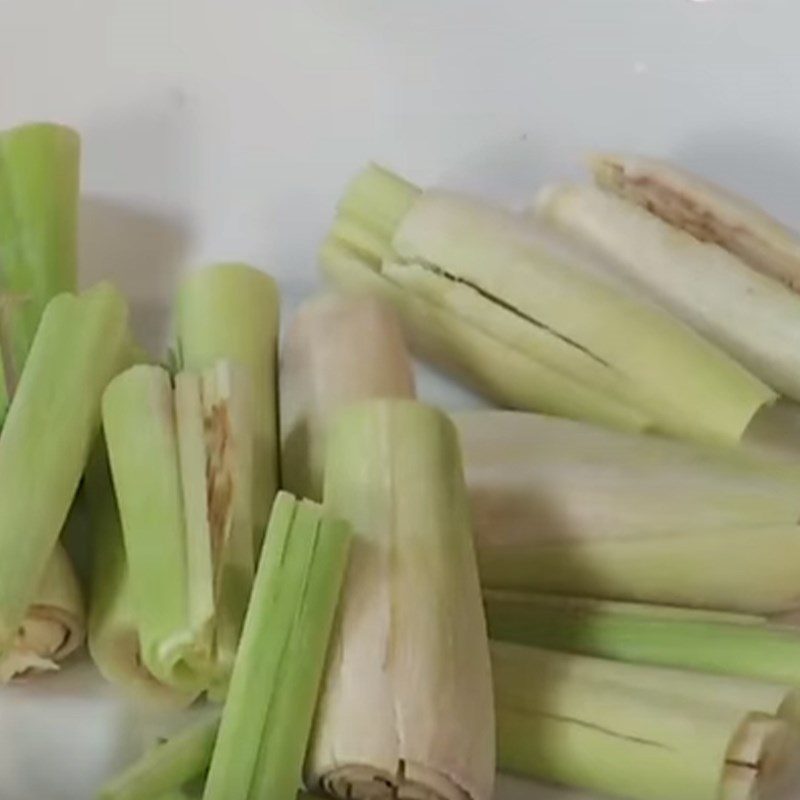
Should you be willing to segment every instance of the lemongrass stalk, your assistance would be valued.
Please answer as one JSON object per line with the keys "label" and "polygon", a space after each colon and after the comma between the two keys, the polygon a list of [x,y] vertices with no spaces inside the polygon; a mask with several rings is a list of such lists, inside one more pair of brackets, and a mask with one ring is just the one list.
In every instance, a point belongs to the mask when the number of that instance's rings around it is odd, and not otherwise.
{"label": "lemongrass stalk", "polygon": [[[127,308],[122,296],[109,286],[100,285],[80,296],[62,295],[52,300],[44,313],[0,437],[0,652],[5,652],[32,602],[70,508],[88,458],[90,447],[99,427],[101,393],[121,364],[127,337]],[[42,426],[46,424],[53,434],[43,435]]]}
{"label": "lemongrass stalk", "polygon": [[697,238],[691,225],[687,229],[668,223],[649,210],[593,186],[567,185],[548,188],[540,197],[538,211],[540,218],[595,249],[609,261],[613,272],[650,296],[654,301],[717,345],[778,392],[800,400],[800,365],[799,346],[800,299],[790,288],[752,268],[737,256],[716,243]]}
{"label": "lemongrass stalk", "polygon": [[199,691],[207,685],[212,667],[212,632],[208,598],[213,588],[206,583],[191,584],[178,452],[174,400],[169,374],[160,367],[142,365],[132,367],[111,382],[103,397],[103,422],[115,490],[118,501],[141,641],[143,663],[158,680],[186,692]]}
{"label": "lemongrass stalk", "polygon": [[0,682],[5,682],[19,676],[58,670],[59,664],[79,647],[84,640],[86,627],[84,605],[81,589],[71,561],[63,548],[57,545],[50,557],[34,601],[20,626],[9,654],[0,661]]}
{"label": "lemongrass stalk", "polygon": [[195,724],[156,747],[103,787],[98,795],[98,800],[151,800],[176,791],[205,772],[211,757],[219,726],[219,718],[215,716]]}
{"label": "lemongrass stalk", "polygon": [[350,522],[354,533],[353,551],[306,769],[306,786],[340,797],[404,796],[483,800],[491,796],[494,771],[494,723],[485,621],[481,604],[459,448],[453,425],[441,412],[410,400],[371,400],[342,410],[329,430],[324,493],[327,511]]}
{"label": "lemongrass stalk", "polygon": [[104,443],[92,455],[84,482],[92,531],[92,564],[90,594],[91,598],[88,625],[88,648],[93,661],[104,678],[118,687],[135,701],[143,701],[153,707],[184,707],[194,700],[194,693],[181,693],[157,679],[143,663],[137,617],[118,507],[114,493]]}
{"label": "lemongrass stalk", "polygon": [[548,413],[589,420],[621,429],[642,430],[650,423],[647,415],[572,379],[551,368],[529,359],[514,349],[441,309],[426,299],[407,292],[382,277],[363,256],[336,236],[330,236],[321,250],[320,259],[325,274],[339,289],[356,294],[369,293],[390,303],[398,311],[407,338],[419,354],[468,383],[484,395],[506,406],[518,408],[536,408]]}
{"label": "lemongrass stalk", "polygon": [[763,617],[590,599],[487,590],[484,598],[490,634],[494,639],[622,661],[695,670],[800,686],[800,630],[795,626],[775,624]]}
{"label": "lemongrass stalk", "polygon": [[[524,225],[512,214],[460,196],[441,192],[420,193],[388,173],[373,167],[364,172],[345,196],[331,234],[333,242],[361,262],[361,270],[370,270],[405,293],[422,298],[439,310],[484,333],[543,366],[645,415],[648,426],[683,437],[728,442],[737,441],[755,412],[776,397],[772,391],[720,351],[652,305],[597,280],[571,264],[560,262],[525,233]],[[330,246],[323,251],[323,259],[329,258]]]}
{"label": "lemongrass stalk", "polygon": [[284,342],[281,358],[281,379],[282,479],[287,490],[320,501],[322,494],[326,432],[332,416],[345,405],[361,400],[384,397],[413,397],[415,393],[413,370],[396,315],[390,306],[375,298],[367,296],[324,296],[302,305],[291,324]]}
{"label": "lemongrass stalk", "polygon": [[796,719],[783,717],[784,709],[791,704],[792,690],[770,684],[752,683],[689,672],[625,664],[496,642],[491,649],[498,723],[498,758],[501,769],[584,789],[639,800],[740,800],[781,796],[772,792],[797,773],[799,744]]}
{"label": "lemongrass stalk", "polygon": [[347,563],[350,535],[346,524],[324,518],[316,505],[281,492],[276,499],[235,665],[205,788],[204,800],[274,798],[278,800],[293,800],[300,787],[304,760],[339,595]]}
{"label": "lemongrass stalk", "polygon": [[197,371],[207,369],[220,360],[231,361],[245,367],[250,373],[255,432],[254,451],[253,533],[255,544],[259,549],[273,499],[278,487],[278,458],[279,450],[277,426],[276,370],[279,315],[277,286],[269,276],[251,267],[241,264],[220,264],[201,271],[184,281],[177,298],[177,346],[181,368]]}
{"label": "lemongrass stalk", "polygon": [[800,583],[800,529],[797,525],[797,466],[745,453],[602,430],[581,423],[513,412],[476,412],[455,416],[461,436],[482,582],[489,588],[512,589],[771,614],[796,608],[796,588]]}
{"label": "lemongrass stalk", "polygon": [[79,180],[80,138],[74,130],[60,125],[39,123],[20,126],[0,133],[0,289],[7,299],[3,306],[3,328],[8,337],[7,358],[3,358],[6,379],[15,384],[20,374],[46,305],[56,294],[77,290],[77,225]]}
{"label": "lemongrass stalk", "polygon": [[800,287],[800,239],[790,230],[753,203],[673,164],[651,158],[600,153],[592,155],[588,163],[599,186],[649,210],[671,225],[687,231],[700,241],[711,242],[734,254],[752,268],[772,277],[796,290]]}

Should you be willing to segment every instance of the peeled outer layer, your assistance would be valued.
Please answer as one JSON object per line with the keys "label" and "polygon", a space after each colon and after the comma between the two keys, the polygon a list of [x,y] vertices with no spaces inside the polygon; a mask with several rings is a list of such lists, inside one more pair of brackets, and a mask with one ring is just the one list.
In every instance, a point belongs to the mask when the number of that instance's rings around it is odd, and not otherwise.
{"label": "peeled outer layer", "polygon": [[796,291],[800,288],[800,239],[790,230],[753,203],[677,166],[658,159],[602,153],[591,156],[590,165],[598,185],[652,212],[671,225],[686,231],[701,241],[717,244],[740,258],[751,267],[784,283]]}
{"label": "peeled outer layer", "polygon": [[24,125],[0,133],[0,292],[12,298],[3,305],[3,334],[9,337],[9,347],[4,353],[12,362],[5,364],[7,378],[16,383],[47,303],[59,293],[77,291],[77,225],[79,184],[80,138],[74,130],[57,124],[37,123]]}
{"label": "peeled outer layer", "polygon": [[796,465],[755,455],[597,429],[582,423],[514,412],[474,412],[455,416],[462,442],[482,584],[489,587],[773,614],[796,608],[800,550]]}
{"label": "peeled outer layer", "polygon": [[800,686],[800,631],[796,626],[775,624],[762,617],[550,595],[487,590],[484,597],[490,634],[494,639],[622,661],[695,670]]}
{"label": "peeled outer layer", "polygon": [[786,687],[709,676],[691,672],[630,665],[500,643],[492,643],[492,660],[497,719],[499,768],[519,774],[634,800],[755,800],[759,798],[781,798],[791,779],[797,777],[799,741],[796,720],[783,714],[793,695]]}
{"label": "peeled outer layer", "polygon": [[84,642],[86,626],[83,599],[77,577],[67,554],[61,546],[56,546],[49,560],[33,605],[29,609],[18,631],[11,651],[0,663],[0,681],[5,682],[17,676],[24,677],[33,673],[58,670],[61,662]]}
{"label": "peeled outer layer", "polygon": [[372,398],[393,397],[413,398],[415,394],[413,370],[397,317],[392,307],[375,297],[363,296],[327,296],[310,301],[299,309],[289,328],[282,350],[280,374],[281,407],[282,479],[287,490],[312,499],[321,500],[324,468],[326,431],[333,414],[347,404]]}
{"label": "peeled outer layer", "polygon": [[220,360],[228,360],[243,366],[251,373],[255,433],[254,470],[254,484],[259,489],[252,494],[254,541],[259,549],[273,500],[278,487],[278,463],[279,449],[276,386],[277,345],[279,318],[279,300],[277,286],[272,278],[259,270],[243,264],[228,263],[213,266],[198,272],[184,281],[177,296],[177,344],[182,368],[197,371],[207,369]]}
{"label": "peeled outer layer", "polygon": [[373,400],[341,411],[329,433],[324,492],[327,511],[350,522],[354,535],[351,560],[306,768],[306,785],[341,798],[409,797],[486,800],[491,796],[494,771],[494,718],[486,631],[471,538],[466,494],[456,433],[446,416],[432,408],[408,400]]}
{"label": "peeled outer layer", "polygon": [[672,225],[647,210],[607,192],[592,186],[566,185],[548,188],[540,197],[538,212],[543,219],[595,249],[611,263],[611,269],[647,294],[662,307],[684,321],[735,358],[754,374],[785,395],[800,399],[800,297],[778,281],[753,269],[737,256],[715,243],[698,239],[691,232]]}
{"label": "peeled outer layer", "polygon": [[[456,194],[434,191],[421,194],[411,186],[402,204],[391,197],[404,182],[374,167],[361,176],[344,198],[330,235],[332,240],[405,294],[418,298],[542,366],[646,417],[646,426],[681,437],[736,443],[758,408],[775,398],[772,391],[721,351],[657,307],[592,276],[579,266],[561,261],[524,231],[524,223],[508,212]],[[328,246],[322,252],[326,261],[337,251]]]}
{"label": "peeled outer layer", "polygon": [[342,583],[346,570],[351,532],[344,523],[324,518],[318,505],[281,493],[276,498],[224,710],[203,796],[205,800],[237,798],[241,800],[294,800],[301,781],[301,774]]}
{"label": "peeled outer layer", "polygon": [[88,459],[90,448],[100,424],[100,406],[103,389],[121,366],[128,335],[127,307],[121,295],[108,285],[100,285],[79,296],[61,295],[50,302],[43,316],[0,437],[0,652],[10,646],[27,610],[31,606],[68,513]]}
{"label": "peeled outer layer", "polygon": [[134,701],[143,701],[152,706],[177,708],[188,705],[196,696],[192,693],[181,693],[157,679],[143,663],[136,611],[134,605],[130,573],[125,552],[121,523],[103,441],[94,451],[86,473],[84,485],[88,504],[93,558],[91,572],[88,629],[88,649],[93,661],[104,678],[118,687]]}

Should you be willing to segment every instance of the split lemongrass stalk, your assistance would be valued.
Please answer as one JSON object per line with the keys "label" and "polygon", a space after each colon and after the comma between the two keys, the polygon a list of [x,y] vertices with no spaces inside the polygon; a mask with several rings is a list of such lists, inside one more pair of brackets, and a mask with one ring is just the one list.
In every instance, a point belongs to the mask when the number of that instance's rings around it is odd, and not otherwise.
{"label": "split lemongrass stalk", "polygon": [[398,320],[392,308],[375,297],[365,296],[328,296],[307,302],[299,309],[288,330],[281,357],[281,382],[282,474],[284,485],[289,491],[320,501],[322,494],[326,432],[331,419],[338,410],[351,403],[372,398],[415,397],[413,369],[402,336]]}
{"label": "split lemongrass stalk", "polygon": [[287,493],[279,493],[274,506],[217,739],[203,797],[207,800],[238,798],[242,800],[294,800],[301,783],[303,765],[350,546],[350,530],[345,523],[324,517],[319,506],[308,501],[299,502]]}
{"label": "split lemongrass stalk", "polygon": [[494,721],[486,630],[470,529],[467,501],[456,432],[447,418],[437,410],[409,400],[373,400],[341,410],[329,433],[324,488],[326,509],[350,521],[354,534],[353,551],[306,769],[307,787],[343,798],[429,797],[450,800],[489,800],[494,774]]}
{"label": "split lemongrass stalk", "polygon": [[98,800],[161,800],[204,774],[208,767],[219,727],[219,718],[214,716],[202,722],[196,723],[182,732],[160,744],[103,787],[99,793]]}
{"label": "split lemongrass stalk", "polygon": [[512,589],[725,610],[771,615],[796,609],[800,573],[800,539],[796,465],[741,452],[600,429],[586,424],[523,413],[486,411],[455,415],[462,442],[482,584],[489,588]]}
{"label": "split lemongrass stalk", "polygon": [[266,274],[244,264],[220,264],[201,271],[190,277],[181,286],[177,300],[177,339],[178,359],[182,368],[194,371],[207,369],[219,360],[231,361],[247,369],[250,375],[252,397],[251,406],[254,417],[254,452],[253,459],[254,483],[252,519],[255,545],[259,548],[278,483],[278,460],[279,450],[277,424],[276,370],[279,315],[278,289],[273,279]]}
{"label": "split lemongrass stalk", "polygon": [[800,775],[800,748],[795,691],[778,685],[614,662],[495,642],[491,648],[498,727],[498,758],[500,769],[632,800],[783,800]]}
{"label": "split lemongrass stalk", "polygon": [[795,292],[800,272],[800,242],[759,210],[722,192],[694,176],[657,160],[603,155],[591,160],[599,187],[572,185],[549,188],[541,194],[538,211],[543,219],[595,249],[609,260],[615,273],[646,292],[665,309],[674,314],[729,353],[773,388],[795,399],[800,398],[800,299]]}
{"label": "split lemongrass stalk", "polygon": [[0,661],[0,682],[5,682],[15,677],[57,670],[61,662],[78,648],[84,640],[86,627],[83,597],[77,577],[67,554],[61,546],[57,545],[51,555],[33,602],[18,630],[10,653]]}
{"label": "split lemongrass stalk", "polygon": [[186,372],[176,375],[174,392],[169,373],[157,366],[134,366],[111,382],[103,398],[103,420],[113,480],[118,501],[145,667],[161,682],[189,693],[225,684],[232,662],[251,587],[253,568],[252,513],[252,431],[249,376],[244,369],[223,361],[201,375]]}
{"label": "split lemongrass stalk", "polygon": [[192,693],[181,693],[158,680],[143,663],[140,639],[130,576],[117,504],[112,484],[104,445],[95,449],[87,471],[84,483],[92,532],[92,565],[90,594],[91,598],[88,625],[88,646],[91,657],[104,678],[119,687],[134,700],[142,700],[153,706],[179,707],[188,705],[196,696]]}
{"label": "split lemongrass stalk", "polygon": [[776,624],[757,616],[549,595],[488,590],[483,593],[490,633],[494,639],[622,661],[696,670],[800,686],[800,630],[795,626]]}
{"label": "split lemongrass stalk", "polygon": [[[357,179],[345,195],[321,257],[327,272],[341,284],[372,290],[392,300],[418,340],[431,338],[429,349],[453,362],[458,369],[474,374],[483,388],[498,388],[496,365],[484,367],[493,352],[531,366],[514,375],[533,399],[532,408],[635,428],[654,428],[683,437],[736,442],[757,410],[776,397],[772,391],[722,352],[658,308],[614,288],[572,264],[561,261],[527,231],[523,222],[508,212],[459,195],[434,191],[425,193],[377,167],[370,167]],[[496,395],[504,404],[518,400],[520,392]],[[476,350],[489,352],[478,358]],[[462,341],[461,330],[470,331]]]}
{"label": "split lemongrass stalk", "polygon": [[[120,367],[128,338],[127,307],[121,295],[108,285],[100,285],[79,296],[61,295],[50,302],[43,316],[0,437],[0,652],[6,654],[26,613],[35,598],[84,471],[93,440],[99,428],[101,395],[106,385]],[[43,426],[51,433],[45,436]]]}
{"label": "split lemongrass stalk", "polygon": [[2,351],[3,371],[7,388],[13,389],[19,377],[45,307],[55,295],[77,289],[77,226],[79,179],[80,141],[78,134],[69,128],[53,124],[29,124],[0,132],[0,292],[4,295],[0,313],[0,338],[4,339]]}

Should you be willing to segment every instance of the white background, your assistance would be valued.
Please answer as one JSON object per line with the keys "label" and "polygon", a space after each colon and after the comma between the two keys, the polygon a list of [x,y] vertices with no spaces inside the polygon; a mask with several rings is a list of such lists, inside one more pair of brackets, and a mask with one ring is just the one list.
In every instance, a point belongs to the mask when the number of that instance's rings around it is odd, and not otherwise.
{"label": "white background", "polygon": [[[611,148],[667,155],[755,197],[790,223],[800,222],[800,6],[790,0],[285,0],[0,0],[0,128],[31,119],[55,119],[77,126],[84,136],[83,280],[111,276],[132,295],[141,333],[150,344],[162,337],[171,290],[179,272],[222,258],[246,259],[274,273],[293,298],[309,290],[315,281],[315,251],[344,182],[368,159],[378,160],[421,183],[448,182],[518,204],[527,203],[543,180],[578,171],[580,157],[588,148]],[[70,800],[89,797],[97,781],[139,738],[138,716],[117,704],[107,690],[93,685],[88,665],[55,678],[0,694],[0,800]],[[551,797],[520,790],[519,797]]]}

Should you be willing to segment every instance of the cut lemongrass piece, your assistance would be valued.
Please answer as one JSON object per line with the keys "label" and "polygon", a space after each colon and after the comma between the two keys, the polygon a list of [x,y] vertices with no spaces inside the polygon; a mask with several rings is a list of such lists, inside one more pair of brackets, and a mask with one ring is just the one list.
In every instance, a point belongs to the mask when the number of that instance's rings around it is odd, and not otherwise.
{"label": "cut lemongrass piece", "polygon": [[89,456],[90,447],[99,428],[101,395],[107,383],[120,367],[128,334],[127,306],[122,296],[108,285],[100,285],[80,296],[62,295],[51,301],[43,316],[0,437],[0,652],[6,652],[36,594],[57,539],[66,519]]}
{"label": "cut lemongrass piece", "polygon": [[299,309],[288,330],[281,356],[281,382],[282,474],[285,487],[297,494],[318,500],[322,497],[326,431],[333,415],[345,405],[361,400],[384,397],[413,397],[415,393],[413,370],[395,311],[378,298],[365,296],[326,296],[308,302]]}
{"label": "cut lemongrass piece", "polygon": [[270,276],[244,264],[220,264],[201,271],[190,277],[181,286],[177,300],[177,338],[178,358],[181,368],[197,371],[207,369],[220,360],[228,360],[246,368],[250,374],[255,432],[253,466],[255,490],[252,495],[253,536],[258,549],[265,529],[272,501],[278,486],[278,458],[279,450],[277,426],[276,369],[279,315],[277,286]]}
{"label": "cut lemongrass piece", "polygon": [[216,656],[218,670],[223,688],[231,671],[252,586],[255,569],[253,530],[254,454],[254,433],[252,401],[252,384],[250,373],[245,367],[224,361],[205,371],[201,381],[206,460],[206,501],[204,506],[208,520],[213,568],[213,590],[217,614],[215,622]]}
{"label": "cut lemongrass piece", "polygon": [[442,412],[410,400],[368,400],[340,411],[329,431],[324,488],[326,510],[349,521],[354,531],[353,552],[306,770],[307,785],[342,798],[370,798],[374,795],[489,800],[494,780],[494,724],[488,649],[457,434]]}
{"label": "cut lemongrass piece", "polygon": [[617,428],[642,430],[652,423],[647,415],[532,359],[456,317],[422,297],[408,292],[383,277],[365,257],[334,232],[325,243],[319,256],[326,276],[341,289],[356,294],[367,293],[383,299],[396,309],[404,327],[405,334],[417,352],[470,384],[486,396],[510,407],[533,408],[549,413],[590,420]]}
{"label": "cut lemongrass piece", "polygon": [[648,210],[672,226],[688,232],[698,240],[715,244],[737,256],[751,267],[784,283],[796,290],[800,289],[800,239],[790,230],[753,203],[673,164],[652,158],[602,153],[591,155],[589,164],[598,185]]}
{"label": "cut lemongrass piece", "polygon": [[84,484],[92,533],[92,561],[88,629],[88,648],[93,661],[104,678],[118,687],[135,701],[142,700],[154,707],[182,707],[192,702],[196,693],[181,693],[157,679],[143,663],[138,625],[120,518],[103,441],[95,450],[86,473]]}
{"label": "cut lemongrass piece", "polygon": [[755,375],[779,392],[795,399],[800,399],[800,299],[791,289],[753,269],[735,255],[716,244],[696,238],[693,233],[671,225],[646,209],[593,186],[566,185],[547,188],[540,197],[537,208],[540,218],[594,249],[608,261],[611,270],[729,354]]}
{"label": "cut lemongrass piece", "polygon": [[10,351],[14,362],[3,365],[19,376],[47,303],[56,295],[77,290],[77,226],[79,183],[80,139],[75,130],[56,124],[39,123],[20,126],[0,133],[0,291],[17,300],[5,309],[11,315],[4,320],[6,330],[10,335]]}
{"label": "cut lemongrass piece", "polygon": [[622,661],[695,670],[800,686],[800,628],[776,624],[757,616],[578,598],[487,590],[483,593],[490,633],[494,639]]}
{"label": "cut lemongrass piece", "polygon": [[61,662],[81,645],[85,637],[86,624],[83,599],[80,586],[72,564],[65,550],[57,545],[50,558],[34,601],[20,626],[11,651],[0,663],[0,682],[5,682],[17,676],[23,677],[33,673],[58,670]]}
{"label": "cut lemongrass piece", "polygon": [[200,723],[197,723],[159,745],[103,787],[98,796],[98,800],[161,800],[162,796],[175,791],[202,775],[208,766],[219,726],[219,720],[216,716]]}
{"label": "cut lemongrass piece", "polygon": [[350,534],[345,524],[322,517],[318,506],[307,501],[298,503],[290,494],[279,493],[274,506],[224,710],[205,789],[204,800],[273,798],[277,800],[293,800],[301,784],[301,773],[341,585],[346,568]]}
{"label": "cut lemongrass piece", "polygon": [[159,366],[133,366],[111,382],[103,397],[103,421],[112,474],[119,507],[141,640],[143,664],[162,682],[188,692],[204,689],[210,679],[212,652],[212,619],[192,616],[197,607],[192,601],[200,591],[204,597],[211,591],[208,585],[190,586],[188,547],[179,462],[173,393],[169,374]]}
{"label": "cut lemongrass piece", "polygon": [[[456,194],[436,191],[421,193],[387,172],[371,167],[345,195],[329,237],[371,272],[397,287],[403,295],[413,295],[541,365],[647,416],[649,426],[678,436],[731,443],[737,441],[757,410],[775,398],[775,393],[722,352],[655,305],[635,298],[632,293],[620,292],[575,265],[561,261],[525,233],[525,224],[511,213]],[[326,245],[322,259],[330,259],[331,249]]]}
{"label": "cut lemongrass piece", "polygon": [[[738,800],[780,796],[765,792],[797,771],[798,749],[796,722],[781,717],[792,690],[775,685],[740,681],[681,670],[667,670],[550,652],[516,645],[494,643],[492,655],[498,727],[498,756],[500,769],[588,790],[644,800]],[[741,793],[743,782],[750,793]]]}
{"label": "cut lemongrass piece", "polygon": [[800,579],[800,536],[796,465],[747,453],[603,430],[581,423],[513,412],[475,412],[455,416],[462,442],[482,583],[491,587],[770,614],[796,609]]}

